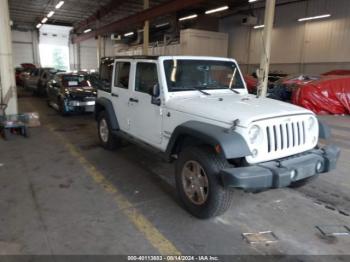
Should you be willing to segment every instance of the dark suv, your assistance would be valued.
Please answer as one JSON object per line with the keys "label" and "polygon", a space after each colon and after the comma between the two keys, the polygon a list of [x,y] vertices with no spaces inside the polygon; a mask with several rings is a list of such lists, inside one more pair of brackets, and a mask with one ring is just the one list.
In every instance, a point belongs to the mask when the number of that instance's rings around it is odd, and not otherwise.
{"label": "dark suv", "polygon": [[96,96],[97,96],[96,89],[92,86],[91,82],[86,74],[68,73],[59,73],[54,76],[54,78],[48,82],[47,92],[48,98],[48,104],[58,110],[62,115],[66,115],[73,112],[92,112],[94,111]]}

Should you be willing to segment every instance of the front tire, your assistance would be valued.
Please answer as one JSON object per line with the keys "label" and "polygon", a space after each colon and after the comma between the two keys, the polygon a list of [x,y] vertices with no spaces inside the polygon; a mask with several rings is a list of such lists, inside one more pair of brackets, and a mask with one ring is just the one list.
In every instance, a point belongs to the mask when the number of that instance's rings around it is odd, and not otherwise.
{"label": "front tire", "polygon": [[209,147],[187,147],[180,153],[179,158],[176,163],[175,171],[177,191],[181,201],[187,211],[198,218],[205,219],[223,214],[231,205],[233,197],[233,190],[224,188],[219,177],[219,172],[224,168],[229,167],[229,162],[218,155]]}
{"label": "front tire", "polygon": [[319,175],[314,175],[314,176],[306,178],[303,179],[292,183],[288,186],[291,188],[294,188],[295,189],[303,187],[311,182],[316,179]]}
{"label": "front tire", "polygon": [[58,98],[57,102],[58,108],[59,113],[63,116],[67,116],[70,114],[66,111],[65,106],[64,99],[62,98]]}
{"label": "front tire", "polygon": [[108,150],[113,150],[117,148],[119,144],[118,138],[117,137],[113,135],[112,130],[110,123],[110,121],[106,112],[104,111],[98,115],[98,134],[100,142],[103,147]]}

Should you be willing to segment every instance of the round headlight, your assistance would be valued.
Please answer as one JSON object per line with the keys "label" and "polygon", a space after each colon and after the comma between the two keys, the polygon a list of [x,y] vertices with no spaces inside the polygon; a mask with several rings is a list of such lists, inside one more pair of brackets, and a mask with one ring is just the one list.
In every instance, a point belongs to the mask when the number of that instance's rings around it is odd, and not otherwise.
{"label": "round headlight", "polygon": [[315,127],[316,123],[316,121],[314,117],[310,117],[308,120],[307,127],[309,131],[313,129]]}
{"label": "round headlight", "polygon": [[255,125],[250,128],[248,133],[249,139],[252,145],[253,144],[256,142],[256,141],[259,135],[261,130],[259,126]]}

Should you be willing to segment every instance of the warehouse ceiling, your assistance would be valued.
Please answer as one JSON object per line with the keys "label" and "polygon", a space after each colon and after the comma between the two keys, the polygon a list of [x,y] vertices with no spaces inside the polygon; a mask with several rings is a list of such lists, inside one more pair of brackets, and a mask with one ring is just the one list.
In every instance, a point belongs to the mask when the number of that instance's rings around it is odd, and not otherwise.
{"label": "warehouse ceiling", "polygon": [[[89,0],[9,0],[10,10],[10,16],[13,23],[13,29],[22,30],[29,30],[34,28],[51,11],[55,12],[52,16],[48,18],[47,24],[73,26],[75,35],[81,36],[79,41],[93,37],[100,31],[100,34],[114,33],[122,33],[126,31],[140,29],[142,25],[139,20],[143,17],[140,12],[143,10],[143,0],[101,0],[99,1]],[[153,25],[176,20],[172,19],[187,16],[193,14],[203,14],[207,10],[228,5],[230,9],[209,15],[212,17],[221,18],[238,12],[249,13],[255,8],[263,8],[265,1],[261,0],[257,0],[253,3],[249,4],[248,0],[181,0],[149,0],[150,4],[150,10],[159,7],[161,11],[155,16],[149,16]],[[308,0],[277,0],[277,5],[303,1]],[[105,28],[115,23],[119,23],[119,27],[115,26],[110,30],[103,30],[106,32],[102,33],[100,28]],[[55,6],[61,2],[65,2],[58,10]],[[137,17],[132,20],[123,18],[128,18],[137,13]],[[82,33],[87,29],[92,32],[85,34]],[[124,19],[123,26],[118,22]]]}
{"label": "warehouse ceiling", "polygon": [[[100,19],[100,25],[106,24],[134,14],[142,10],[143,8],[143,0],[101,0],[97,1],[89,0],[66,0],[63,6],[59,9],[54,9],[59,0],[9,0],[10,10],[10,15],[15,27],[20,26],[34,27],[44,17],[52,10],[56,12],[52,17],[50,17],[47,23],[60,25],[78,26],[87,19],[96,15],[99,11],[103,10],[104,12]],[[201,4],[196,5],[188,10],[182,10],[181,13],[191,12],[191,9],[203,9],[214,8],[226,4],[230,6],[249,2],[246,0],[218,0],[214,1],[210,0],[206,0]],[[150,7],[153,7],[169,1],[170,0],[150,0]],[[219,14],[225,16],[225,12]]]}

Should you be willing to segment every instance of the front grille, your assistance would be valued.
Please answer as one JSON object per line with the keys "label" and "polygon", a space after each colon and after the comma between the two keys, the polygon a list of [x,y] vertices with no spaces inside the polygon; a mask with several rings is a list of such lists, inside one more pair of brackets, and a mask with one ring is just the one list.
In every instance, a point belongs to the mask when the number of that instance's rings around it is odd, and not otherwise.
{"label": "front grille", "polygon": [[306,136],[305,121],[293,121],[291,122],[272,125],[266,127],[266,131],[267,145],[268,153],[291,149],[293,148],[302,146],[306,144]]}

